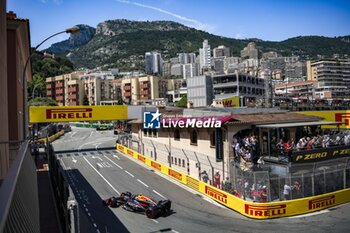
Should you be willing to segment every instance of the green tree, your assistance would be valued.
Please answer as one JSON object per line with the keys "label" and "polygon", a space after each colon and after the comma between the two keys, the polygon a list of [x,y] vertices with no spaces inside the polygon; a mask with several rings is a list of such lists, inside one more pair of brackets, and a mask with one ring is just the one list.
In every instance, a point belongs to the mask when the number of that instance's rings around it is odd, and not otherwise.
{"label": "green tree", "polygon": [[176,104],[177,107],[181,107],[186,108],[187,106],[187,95],[186,95],[182,97]]}
{"label": "green tree", "polygon": [[33,99],[28,102],[29,106],[56,106],[58,105],[56,101],[50,98],[46,97],[37,97]]}
{"label": "green tree", "polygon": [[33,95],[36,96],[44,97],[46,96],[46,92],[45,85],[46,85],[44,77],[43,78],[39,73],[33,75],[32,80],[28,82],[28,99],[31,99]]}

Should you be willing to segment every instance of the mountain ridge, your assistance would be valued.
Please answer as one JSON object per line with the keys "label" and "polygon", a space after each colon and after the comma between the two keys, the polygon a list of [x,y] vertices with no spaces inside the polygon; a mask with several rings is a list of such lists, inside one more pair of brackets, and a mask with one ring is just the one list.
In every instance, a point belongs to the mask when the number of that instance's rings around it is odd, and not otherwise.
{"label": "mountain ridge", "polygon": [[60,42],[53,45],[46,51],[67,55],[76,67],[84,67],[93,68],[97,66],[115,66],[123,68],[132,68],[139,69],[143,67],[143,59],[145,52],[156,50],[162,53],[164,59],[176,56],[177,53],[184,52],[196,52],[198,55],[198,49],[202,47],[203,40],[207,38],[212,48],[222,45],[229,47],[233,56],[239,56],[241,51],[250,41],[254,41],[261,52],[275,51],[285,56],[297,55],[304,59],[312,59],[321,56],[331,57],[334,53],[343,56],[350,56],[350,35],[335,37],[313,36],[298,36],[277,42],[273,41],[265,41],[257,38],[247,39],[237,39],[214,35],[203,31],[188,27],[179,23],[171,21],[132,21],[124,19],[118,19],[116,20],[108,20],[98,24],[93,35],[91,34],[92,30],[90,26],[84,25],[90,27],[88,36],[82,36],[85,40],[81,43],[77,42],[71,47],[67,46],[63,49],[60,49]]}

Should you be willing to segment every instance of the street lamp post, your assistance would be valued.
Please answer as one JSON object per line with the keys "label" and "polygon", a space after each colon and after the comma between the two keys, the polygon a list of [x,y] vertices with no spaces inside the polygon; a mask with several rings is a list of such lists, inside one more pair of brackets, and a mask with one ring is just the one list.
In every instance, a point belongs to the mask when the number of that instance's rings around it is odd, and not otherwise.
{"label": "street lamp post", "polygon": [[36,84],[35,84],[33,89],[32,92],[32,101],[34,99],[35,89],[39,86],[41,85],[38,83]]}
{"label": "street lamp post", "polygon": [[[27,86],[26,79],[26,70],[29,63],[34,54],[30,50],[30,54],[26,61],[23,72],[22,83],[23,81],[23,110],[22,108],[23,114],[23,140],[25,140],[27,136],[25,133],[26,133],[26,102],[27,104],[26,97],[26,90]],[[65,33],[76,34],[80,32],[80,28],[76,26],[75,26],[54,34],[50,36],[45,39],[34,48],[34,51],[38,49],[41,45],[51,38],[60,34]]]}

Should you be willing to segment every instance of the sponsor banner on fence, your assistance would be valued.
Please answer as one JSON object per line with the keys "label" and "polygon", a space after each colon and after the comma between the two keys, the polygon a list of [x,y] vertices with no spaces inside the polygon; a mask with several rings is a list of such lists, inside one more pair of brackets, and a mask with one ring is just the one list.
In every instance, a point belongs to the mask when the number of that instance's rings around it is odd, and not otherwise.
{"label": "sponsor banner on fence", "polygon": [[130,155],[136,159],[172,178],[203,194],[220,203],[240,213],[245,216],[256,219],[266,219],[290,216],[299,215],[321,210],[345,203],[350,201],[350,188],[326,194],[294,200],[265,203],[255,203],[244,200],[240,198],[187,175],[181,172],[167,166],[159,163],[124,146],[117,144],[116,148],[125,154]]}
{"label": "sponsor banner on fence", "polygon": [[128,120],[128,106],[54,106],[56,107],[48,106],[30,106],[30,123],[59,122],[69,122],[88,121],[111,120]]}
{"label": "sponsor banner on fence", "polygon": [[333,159],[345,157],[349,157],[350,155],[350,150],[349,146],[339,146],[341,147],[332,148],[332,147],[320,149],[312,150],[312,153],[310,150],[293,152],[292,157],[292,162],[299,163],[311,162],[315,162],[323,160]]}
{"label": "sponsor banner on fence", "polygon": [[193,178],[187,175],[186,181],[186,185],[192,188],[193,189],[197,190],[198,192],[199,190],[199,180]]}

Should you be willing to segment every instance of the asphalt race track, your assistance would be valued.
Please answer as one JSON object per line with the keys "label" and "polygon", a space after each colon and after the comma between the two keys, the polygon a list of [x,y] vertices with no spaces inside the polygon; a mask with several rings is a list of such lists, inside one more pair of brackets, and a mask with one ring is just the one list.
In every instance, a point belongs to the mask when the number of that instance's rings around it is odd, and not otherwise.
{"label": "asphalt race track", "polygon": [[[107,232],[172,232],[176,233],[195,232],[331,232],[348,232],[350,228],[350,205],[346,204],[329,210],[302,216],[269,220],[252,220],[224,207],[170,179],[159,174],[124,155],[114,150],[95,151],[96,148],[114,145],[116,138],[111,131],[95,131],[95,129],[81,129],[73,127],[73,131],[65,135],[53,143],[55,150],[81,149],[92,148],[91,151],[61,153],[57,152],[56,155],[65,170],[71,186],[81,209],[81,229],[88,229],[92,232],[102,233]],[[121,208],[113,209],[102,206],[101,200],[125,191],[129,191],[133,193],[142,193],[156,200],[168,199],[172,201],[172,213],[168,216],[155,219],[148,219],[145,215],[129,212]]]}

